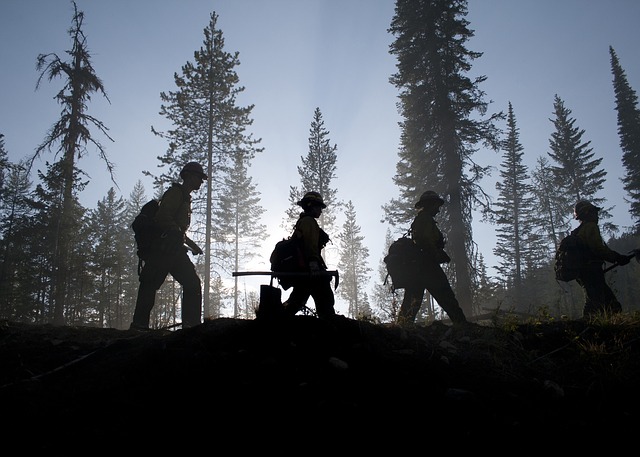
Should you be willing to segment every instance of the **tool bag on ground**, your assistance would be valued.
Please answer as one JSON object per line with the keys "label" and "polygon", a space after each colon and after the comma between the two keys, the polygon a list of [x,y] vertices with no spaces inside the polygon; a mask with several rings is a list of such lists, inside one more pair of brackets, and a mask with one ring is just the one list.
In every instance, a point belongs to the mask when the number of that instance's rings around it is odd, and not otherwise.
{"label": "tool bag on ground", "polygon": [[264,285],[260,285],[260,290],[259,305],[255,311],[256,319],[265,320],[275,320],[280,319],[285,316],[285,311],[281,299],[281,289],[270,285],[262,284]]}
{"label": "tool bag on ground", "polygon": [[392,289],[401,289],[411,285],[420,284],[421,261],[422,253],[420,249],[408,235],[404,235],[393,242],[389,247],[388,253],[383,259],[387,268],[387,277],[391,276]]}
{"label": "tool bag on ground", "polygon": [[579,273],[583,268],[587,259],[588,250],[584,243],[577,234],[578,230],[576,227],[569,235],[562,239],[555,255],[554,271],[557,280],[567,282],[577,279]]}

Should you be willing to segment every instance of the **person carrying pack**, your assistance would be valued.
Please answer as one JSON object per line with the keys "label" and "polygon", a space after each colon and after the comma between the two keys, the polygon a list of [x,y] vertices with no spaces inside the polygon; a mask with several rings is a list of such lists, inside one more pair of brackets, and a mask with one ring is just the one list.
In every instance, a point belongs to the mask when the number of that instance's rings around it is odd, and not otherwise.
{"label": "person carrying pack", "polygon": [[583,317],[590,317],[600,313],[606,312],[614,314],[622,311],[622,306],[606,282],[603,267],[604,261],[615,263],[621,266],[629,263],[632,257],[625,256],[609,248],[603,240],[598,224],[598,213],[602,209],[585,200],[579,200],[574,207],[574,218],[580,221],[580,225],[575,231],[582,242],[586,247],[586,253],[583,266],[578,272],[576,280],[585,293],[585,303],[583,311]]}
{"label": "person carrying pack", "polygon": [[415,206],[418,213],[411,225],[411,234],[412,238],[422,253],[418,279],[414,283],[405,286],[405,291],[402,303],[398,313],[397,322],[401,325],[413,324],[422,305],[425,287],[438,304],[447,314],[454,324],[468,322],[449,283],[447,276],[440,265],[451,260],[444,250],[445,240],[434,219],[444,201],[436,192],[429,190],[423,193]]}
{"label": "person carrying pack", "polygon": [[135,309],[130,329],[145,330],[149,328],[150,314],[155,303],[156,291],[161,287],[169,273],[180,283],[183,289],[182,306],[182,328],[192,327],[201,323],[202,293],[201,281],[192,262],[187,254],[187,249],[197,256],[203,253],[199,246],[186,235],[191,219],[191,193],[201,188],[202,182],[208,178],[200,164],[195,162],[188,162],[181,170],[182,183],[174,183],[163,195],[154,218],[160,235],[154,238],[149,248],[144,254],[145,258],[143,266],[139,274],[139,286]]}
{"label": "person carrying pack", "polygon": [[293,289],[289,297],[283,304],[286,315],[293,316],[304,308],[309,298],[313,298],[317,316],[322,319],[331,319],[335,314],[335,300],[331,285],[331,276],[319,273],[326,272],[327,268],[321,254],[322,250],[329,241],[329,236],[319,226],[317,220],[326,206],[320,193],[311,191],[306,193],[297,205],[302,207],[303,211],[296,223],[292,238],[300,241],[305,270],[309,272],[309,276],[294,279],[292,283]]}

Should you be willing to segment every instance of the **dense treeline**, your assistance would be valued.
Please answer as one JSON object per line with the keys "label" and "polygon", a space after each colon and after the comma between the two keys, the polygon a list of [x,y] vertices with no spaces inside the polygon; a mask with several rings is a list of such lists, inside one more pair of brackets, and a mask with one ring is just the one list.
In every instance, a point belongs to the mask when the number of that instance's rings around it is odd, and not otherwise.
{"label": "dense treeline", "polygon": [[[231,286],[225,280],[249,261],[265,238],[259,190],[247,172],[253,158],[264,150],[248,131],[253,105],[237,106],[237,95],[244,90],[236,73],[238,54],[225,51],[222,31],[217,28],[217,14],[211,13],[201,49],[174,76],[175,90],[160,94],[160,112],[173,126],[166,132],[152,131],[167,142],[166,152],[158,157],[159,175],[152,174],[154,189],[145,189],[139,181],[125,198],[112,187],[94,209],[84,208],[78,198],[87,183],[79,162],[88,143],[95,145],[109,172],[113,167],[95,134],[108,136],[108,128],[88,113],[91,93],[107,94],[93,69],[82,29],[83,15],[76,7],[70,34],[73,44],[68,63],[55,54],[41,54],[36,60],[41,79],[66,78],[57,100],[64,112],[32,156],[19,163],[10,163],[0,135],[0,318],[27,322],[128,328],[138,287],[137,260],[130,222],[148,198],[159,198],[186,161],[199,161],[211,177],[204,192],[194,195],[191,237],[204,247],[205,255],[194,259],[204,287],[204,318],[233,317],[252,318],[259,299],[256,292],[241,294],[237,280]],[[509,103],[506,113],[491,113],[480,86],[487,77],[468,78],[471,65],[483,54],[465,49],[465,43],[473,34],[466,19],[466,0],[398,0],[389,31],[396,38],[389,52],[398,57],[397,72],[389,80],[399,91],[399,108],[403,118],[395,179],[400,195],[384,206],[384,220],[396,230],[387,234],[385,247],[407,228],[414,214],[414,203],[425,189],[435,190],[447,200],[439,221],[452,259],[446,270],[467,316],[476,316],[497,309],[580,317],[584,297],[576,285],[555,282],[552,263],[555,250],[572,225],[572,207],[578,199],[588,199],[603,207],[601,224],[612,248],[624,254],[639,247],[640,209],[640,118],[635,91],[630,87],[613,47],[610,52],[621,152],[626,172],[620,190],[626,192],[636,226],[621,234],[601,193],[608,178],[601,158],[558,93],[551,108],[553,128],[547,153],[537,158],[535,170],[524,165],[526,152],[520,143],[516,108]],[[327,254],[339,267],[342,279],[337,298],[348,303],[348,316],[389,322],[394,320],[403,290],[391,292],[381,254],[373,276],[353,202],[341,202],[333,182],[338,170],[338,148],[332,144],[319,107],[312,115],[308,152],[298,168],[300,186],[290,186],[290,206],[283,218],[283,227],[290,228],[297,217],[296,201],[307,189],[321,192],[328,207],[319,222],[334,240]],[[179,323],[181,290],[170,276],[159,291],[152,315],[152,326],[169,327]],[[496,227],[497,276],[492,278],[473,238],[472,223],[475,209]],[[625,310],[640,309],[637,302],[639,265],[634,263],[606,273]],[[479,182],[491,171],[473,158],[485,149],[502,153],[495,202]],[[34,160],[53,150],[57,160],[37,171],[37,185],[32,179]],[[427,321],[444,317],[430,297],[418,320]]]}

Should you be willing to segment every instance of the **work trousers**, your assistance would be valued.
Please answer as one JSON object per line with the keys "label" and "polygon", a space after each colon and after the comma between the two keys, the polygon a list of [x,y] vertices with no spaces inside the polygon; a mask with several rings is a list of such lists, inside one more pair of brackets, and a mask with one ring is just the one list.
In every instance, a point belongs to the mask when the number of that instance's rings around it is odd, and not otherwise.
{"label": "work trousers", "polygon": [[581,271],[577,279],[578,284],[582,287],[585,295],[585,303],[582,316],[587,317],[600,313],[608,313],[610,314],[622,312],[622,306],[611,289],[606,282],[605,274],[601,264],[589,265],[589,266]]}
{"label": "work trousers", "polygon": [[317,315],[320,318],[330,318],[335,315],[335,300],[333,292],[331,288],[331,276],[310,276],[312,277],[301,279],[296,279],[291,293],[285,304],[285,312],[292,316],[304,308],[309,298],[313,298]]}
{"label": "work trousers", "polygon": [[398,315],[398,323],[402,325],[414,323],[423,302],[425,287],[437,302],[440,307],[445,311],[453,323],[467,322],[462,310],[449,283],[448,278],[439,264],[432,262],[425,262],[423,265],[423,270],[420,275],[420,282],[405,288],[404,297]]}
{"label": "work trousers", "polygon": [[173,253],[168,254],[159,250],[153,252],[145,263],[139,277],[140,282],[134,315],[131,326],[138,328],[148,328],[152,309],[155,303],[156,291],[161,287],[169,273],[183,287],[182,306],[182,328],[192,327],[201,323],[202,293],[201,281],[189,256],[186,249],[181,247]]}

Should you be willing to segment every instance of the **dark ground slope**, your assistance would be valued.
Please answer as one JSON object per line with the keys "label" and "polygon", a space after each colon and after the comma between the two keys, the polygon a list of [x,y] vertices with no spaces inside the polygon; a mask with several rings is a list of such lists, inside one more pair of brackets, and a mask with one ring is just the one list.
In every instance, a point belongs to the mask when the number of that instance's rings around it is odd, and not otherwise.
{"label": "dark ground slope", "polygon": [[365,442],[389,443],[436,438],[464,443],[550,440],[572,442],[578,437],[593,439],[637,433],[640,422],[640,331],[636,328],[593,325],[580,321],[536,325],[522,324],[509,329],[469,324],[460,328],[439,323],[407,330],[396,326],[376,325],[340,317],[330,324],[309,316],[299,316],[280,323],[222,318],[186,330],[140,332],[80,327],[34,326],[0,321],[0,392],[6,444],[19,443],[25,449],[60,451],[90,449],[185,449],[207,440],[234,439],[235,445],[249,446],[257,442],[238,441],[236,437],[270,436],[274,443],[306,436],[313,441],[341,435]]}

